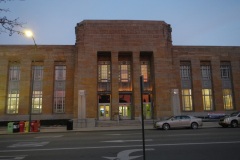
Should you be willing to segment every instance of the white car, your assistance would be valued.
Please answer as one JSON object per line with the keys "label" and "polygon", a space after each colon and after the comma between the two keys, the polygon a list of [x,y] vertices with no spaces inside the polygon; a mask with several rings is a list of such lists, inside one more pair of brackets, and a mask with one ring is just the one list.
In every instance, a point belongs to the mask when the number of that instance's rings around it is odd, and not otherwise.
{"label": "white car", "polygon": [[220,119],[219,121],[219,125],[223,126],[221,127],[226,127],[230,126],[234,128],[238,127],[239,124],[240,126],[240,112],[233,112],[235,113],[230,114],[232,115],[226,116],[225,117]]}
{"label": "white car", "polygon": [[155,122],[154,127],[154,128],[158,129],[162,129],[167,130],[171,128],[185,128],[189,127],[193,129],[197,129],[198,127],[203,125],[202,120],[201,118],[197,118],[193,116],[183,115],[179,115],[181,116],[175,116],[171,117],[166,120],[159,121]]}

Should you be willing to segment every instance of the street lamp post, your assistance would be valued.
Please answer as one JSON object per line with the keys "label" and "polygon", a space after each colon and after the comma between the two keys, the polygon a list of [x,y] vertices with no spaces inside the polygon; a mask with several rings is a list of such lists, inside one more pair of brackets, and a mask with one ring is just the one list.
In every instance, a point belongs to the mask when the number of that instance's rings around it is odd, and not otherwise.
{"label": "street lamp post", "polygon": [[29,30],[27,30],[23,33],[27,36],[26,37],[32,38],[32,39],[34,43],[35,47],[37,47],[37,45],[33,35],[33,32]]}
{"label": "street lamp post", "polygon": [[[32,73],[31,86],[30,92],[31,91],[30,95],[31,93],[30,98],[31,96],[29,107],[29,125],[28,130],[30,133],[31,129],[32,113],[32,107],[33,101],[32,103],[33,95],[34,79],[34,69]],[[27,29],[24,33],[25,36],[31,38],[32,38],[33,41],[35,46],[35,51],[36,53],[37,45],[33,35],[32,31],[28,30]],[[35,61],[35,59],[33,59],[33,64]]]}
{"label": "street lamp post", "polygon": [[141,115],[142,129],[142,135],[143,149],[143,160],[145,160],[146,155],[145,152],[145,138],[144,123],[144,118],[143,103],[143,94],[144,86],[143,75],[141,75],[140,78],[140,88],[141,102]]}

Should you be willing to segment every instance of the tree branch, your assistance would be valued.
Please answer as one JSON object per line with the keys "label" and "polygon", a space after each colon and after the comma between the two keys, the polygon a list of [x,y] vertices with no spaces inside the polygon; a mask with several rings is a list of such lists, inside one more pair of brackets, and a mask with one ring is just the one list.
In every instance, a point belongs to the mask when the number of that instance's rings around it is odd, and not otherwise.
{"label": "tree branch", "polygon": [[[24,23],[17,21],[20,19],[18,18],[17,18],[13,20],[8,19],[6,16],[2,16],[4,17],[0,17],[0,34],[4,32],[7,33],[5,32],[9,32],[9,36],[13,35],[15,33],[22,34],[24,33],[20,31],[15,28],[22,27]],[[11,10],[7,9],[0,8],[0,12],[11,12],[9,11]],[[8,1],[14,1],[12,0],[0,0],[0,4],[2,2],[6,3]]]}
{"label": "tree branch", "polygon": [[22,34],[22,32],[18,30],[17,30],[14,28],[21,27],[22,27],[23,23],[18,22],[18,18],[13,20],[6,19],[8,18],[5,16],[1,18],[0,19],[0,23],[3,29],[0,29],[0,33],[3,32],[9,31],[9,34],[10,36],[14,33]]}

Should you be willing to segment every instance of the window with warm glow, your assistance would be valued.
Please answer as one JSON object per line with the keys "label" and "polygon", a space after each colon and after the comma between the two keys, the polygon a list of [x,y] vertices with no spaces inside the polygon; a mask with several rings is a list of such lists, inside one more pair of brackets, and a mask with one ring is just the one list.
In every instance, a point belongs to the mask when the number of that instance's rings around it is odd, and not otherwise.
{"label": "window with warm glow", "polygon": [[141,64],[141,75],[143,75],[143,80],[144,82],[148,82],[149,80],[149,75],[150,71],[149,70],[150,66],[149,68],[149,63],[146,61],[142,61]]}
{"label": "window with warm glow", "polygon": [[227,110],[233,110],[233,105],[232,90],[230,89],[223,89],[223,95],[224,109]]}
{"label": "window with warm glow", "polygon": [[192,101],[192,93],[191,89],[182,89],[182,101],[183,111],[192,111],[193,110]]}
{"label": "window with warm glow", "polygon": [[32,71],[33,76],[33,80],[32,84],[33,82],[32,97],[32,113],[41,113],[42,111],[42,92],[43,76],[43,66],[33,66]]}
{"label": "window with warm glow", "polygon": [[202,89],[203,102],[204,110],[207,111],[213,110],[213,106],[212,93],[212,89]]}
{"label": "window with warm glow", "polygon": [[120,62],[119,67],[119,81],[122,82],[130,82],[130,76],[131,78],[130,74],[131,76],[130,69],[130,62],[126,61],[128,62]]}
{"label": "window with warm glow", "polygon": [[9,68],[9,72],[8,89],[8,96],[7,113],[10,114],[16,114],[18,113],[19,103],[19,91],[20,75],[20,68],[17,64],[15,65],[11,65]]}
{"label": "window with warm glow", "polygon": [[111,75],[110,66],[110,61],[99,61],[98,64],[98,82],[110,82],[111,78],[110,80]]}

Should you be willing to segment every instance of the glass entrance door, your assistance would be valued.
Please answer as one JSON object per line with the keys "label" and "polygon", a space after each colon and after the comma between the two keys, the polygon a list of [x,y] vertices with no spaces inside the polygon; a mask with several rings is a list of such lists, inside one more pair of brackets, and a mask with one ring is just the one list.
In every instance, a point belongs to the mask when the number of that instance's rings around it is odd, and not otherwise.
{"label": "glass entrance door", "polygon": [[120,119],[131,119],[131,109],[130,105],[120,105],[119,108],[119,113]]}
{"label": "glass entrance door", "polygon": [[152,119],[152,112],[151,109],[152,111],[151,107],[151,103],[144,103],[143,106],[145,119]]}
{"label": "glass entrance door", "polygon": [[99,104],[99,119],[102,120],[109,120],[110,118],[110,104]]}

